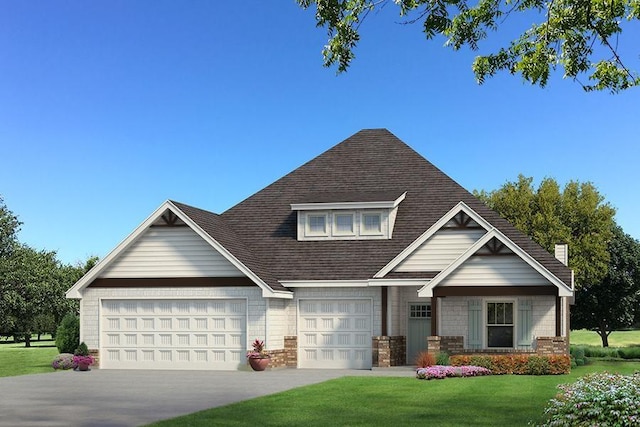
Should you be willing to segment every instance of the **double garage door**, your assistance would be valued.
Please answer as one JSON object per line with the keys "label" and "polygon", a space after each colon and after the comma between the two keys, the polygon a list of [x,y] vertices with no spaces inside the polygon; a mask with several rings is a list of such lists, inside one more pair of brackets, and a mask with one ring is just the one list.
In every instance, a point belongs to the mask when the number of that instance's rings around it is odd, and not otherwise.
{"label": "double garage door", "polygon": [[301,299],[299,303],[298,340],[298,361],[300,368],[364,369],[370,369],[372,365],[372,304],[370,299],[338,300],[321,299],[323,300]]}
{"label": "double garage door", "polygon": [[101,367],[109,369],[177,369],[219,370],[236,369],[245,362],[246,342],[246,299],[179,300],[102,300],[101,305],[101,352]]}

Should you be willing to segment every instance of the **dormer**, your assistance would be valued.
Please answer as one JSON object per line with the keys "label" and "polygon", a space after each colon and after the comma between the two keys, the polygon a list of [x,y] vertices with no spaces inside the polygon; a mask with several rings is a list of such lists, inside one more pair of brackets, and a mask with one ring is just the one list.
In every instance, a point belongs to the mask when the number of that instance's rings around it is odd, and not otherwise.
{"label": "dormer", "polygon": [[297,235],[299,241],[332,240],[356,240],[391,239],[397,213],[398,206],[405,198],[407,192],[395,191],[369,193],[316,193],[308,195],[305,199],[291,205],[291,209],[297,212]]}

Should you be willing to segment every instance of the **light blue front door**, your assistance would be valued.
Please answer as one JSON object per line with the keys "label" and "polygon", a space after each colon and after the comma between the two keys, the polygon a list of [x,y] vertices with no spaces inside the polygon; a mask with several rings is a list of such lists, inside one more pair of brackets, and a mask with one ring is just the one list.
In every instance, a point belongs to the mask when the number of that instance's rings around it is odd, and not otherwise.
{"label": "light blue front door", "polygon": [[407,364],[413,365],[419,353],[427,350],[427,337],[431,335],[431,307],[430,303],[421,302],[419,303],[409,303],[409,310],[407,344]]}

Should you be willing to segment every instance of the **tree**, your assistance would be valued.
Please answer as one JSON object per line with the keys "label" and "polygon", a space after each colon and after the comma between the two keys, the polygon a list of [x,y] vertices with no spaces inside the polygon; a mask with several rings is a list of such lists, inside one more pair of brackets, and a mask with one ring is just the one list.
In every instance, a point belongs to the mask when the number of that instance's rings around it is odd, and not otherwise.
{"label": "tree", "polygon": [[59,264],[54,252],[38,251],[26,245],[17,245],[12,254],[0,260],[0,320],[0,329],[13,335],[24,339],[26,347],[30,347],[31,334],[40,332],[38,327],[43,315],[50,313],[51,305],[50,301],[56,296],[56,286]]}
{"label": "tree", "polygon": [[0,195],[0,259],[9,256],[13,249],[17,243],[17,235],[21,223],[18,219],[6,206],[2,197]]}
{"label": "tree", "polygon": [[576,306],[579,307],[572,319],[574,327],[594,330],[599,334],[602,340],[603,347],[608,347],[608,337],[613,330],[632,326],[640,300],[640,243],[629,235],[624,233],[621,227],[615,226],[613,230],[613,237],[608,246],[610,260],[607,273],[603,280],[592,285],[584,286],[576,295]]}
{"label": "tree", "polygon": [[[498,30],[510,16],[516,21],[534,22],[530,28],[523,28],[521,36],[491,54],[477,56],[471,67],[479,83],[501,71],[519,74],[528,82],[545,87],[551,73],[559,67],[564,68],[564,76],[575,80],[586,90],[608,90],[613,93],[640,85],[640,76],[625,65],[618,48],[624,25],[640,19],[640,2],[636,0],[516,0],[480,0],[473,2],[462,0],[393,0],[406,23],[423,22],[422,29],[428,40],[443,35],[446,39],[445,45],[457,50],[465,46],[477,51],[481,41],[487,38],[489,32]],[[305,10],[315,3],[317,27],[327,27],[329,39],[323,50],[324,66],[337,65],[338,73],[346,71],[354,57],[354,50],[360,38],[359,27],[370,12],[384,8],[389,0],[295,0]],[[585,76],[592,84],[584,83],[579,79]],[[525,19],[515,19],[518,14]]]}
{"label": "tree", "polygon": [[[556,243],[567,243],[569,247],[569,267],[574,269],[577,290],[600,283],[607,273],[609,262],[608,244],[612,237],[615,211],[591,183],[581,183],[571,180],[561,192],[557,182],[551,178],[544,179],[536,190],[533,186],[533,178],[520,175],[517,182],[508,182],[499,189],[488,193],[484,191],[473,193],[508,220],[517,228],[528,235],[551,253]],[[579,311],[580,307],[576,306],[574,312]]]}

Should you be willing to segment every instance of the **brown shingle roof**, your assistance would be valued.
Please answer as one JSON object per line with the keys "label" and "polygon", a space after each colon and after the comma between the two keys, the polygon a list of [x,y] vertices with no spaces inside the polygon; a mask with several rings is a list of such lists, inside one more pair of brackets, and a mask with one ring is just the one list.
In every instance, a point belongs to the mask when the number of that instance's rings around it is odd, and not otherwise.
{"label": "brown shingle roof", "polygon": [[[571,271],[544,249],[510,224],[386,129],[362,130],[218,216],[209,212],[175,203],[189,216],[274,289],[283,289],[278,280],[341,280],[369,279],[460,201],[464,202],[528,253],[566,284],[571,286]],[[357,198],[354,193],[359,191],[369,201],[371,195],[399,196],[406,191],[406,198],[399,206],[392,240],[297,241],[296,212],[291,211],[291,204],[332,199],[314,195],[328,194],[328,189],[336,194]],[[348,201],[335,199],[329,201]]]}

